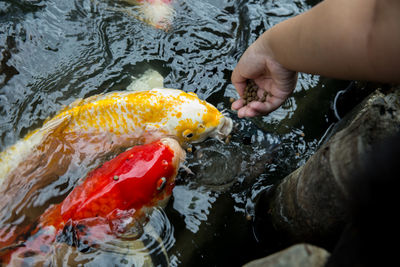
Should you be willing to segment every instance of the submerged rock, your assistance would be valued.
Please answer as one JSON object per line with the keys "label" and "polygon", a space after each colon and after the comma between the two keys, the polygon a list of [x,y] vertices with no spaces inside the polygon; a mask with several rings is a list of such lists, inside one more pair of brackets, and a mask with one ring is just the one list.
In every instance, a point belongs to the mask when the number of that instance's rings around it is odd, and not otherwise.
{"label": "submerged rock", "polygon": [[301,244],[297,244],[271,255],[264,258],[258,259],[250,262],[244,265],[244,267],[259,267],[263,266],[286,267],[298,267],[302,266],[311,267],[317,267],[324,266],[330,254],[325,249],[321,248],[308,244],[303,243]]}

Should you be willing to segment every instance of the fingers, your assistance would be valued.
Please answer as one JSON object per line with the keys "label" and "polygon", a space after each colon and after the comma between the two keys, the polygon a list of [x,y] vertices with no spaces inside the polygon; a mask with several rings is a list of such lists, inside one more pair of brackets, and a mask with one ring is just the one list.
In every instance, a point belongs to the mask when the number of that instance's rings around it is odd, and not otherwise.
{"label": "fingers", "polygon": [[248,117],[253,117],[258,116],[263,114],[260,114],[255,110],[251,108],[248,106],[244,106],[238,110],[238,114],[237,114],[239,118]]}
{"label": "fingers", "polygon": [[240,96],[243,96],[243,93],[247,83],[247,79],[239,74],[239,71],[236,69],[235,68],[232,74],[231,79],[232,83],[235,87]]}
{"label": "fingers", "polygon": [[240,99],[232,103],[232,109],[238,110],[238,116],[239,118],[248,117],[253,117],[262,115],[266,115],[270,113],[278,108],[283,104],[284,100],[276,98],[269,98],[266,102],[254,101],[245,106],[243,105],[244,103],[242,99]]}
{"label": "fingers", "polygon": [[272,102],[269,100],[265,102],[254,101],[252,102],[248,105],[250,109],[254,110],[255,113],[262,115],[266,115],[277,109],[283,102]]}
{"label": "fingers", "polygon": [[232,103],[231,108],[234,110],[238,110],[244,106],[244,100],[241,98],[237,100]]}

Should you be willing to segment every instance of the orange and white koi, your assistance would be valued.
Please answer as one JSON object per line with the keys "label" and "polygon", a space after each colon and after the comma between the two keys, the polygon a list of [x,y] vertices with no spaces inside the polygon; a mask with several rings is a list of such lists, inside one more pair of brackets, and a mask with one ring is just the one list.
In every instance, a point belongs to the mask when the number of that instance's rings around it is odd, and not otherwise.
{"label": "orange and white koi", "polygon": [[[98,241],[102,242],[107,238],[113,238],[121,236],[135,223],[140,222],[150,209],[156,206],[164,205],[171,195],[178,169],[186,154],[176,139],[164,138],[149,144],[134,147],[120,154],[116,157],[88,174],[83,183],[79,185],[66,197],[64,201],[47,209],[39,219],[36,227],[26,230],[22,233],[7,233],[0,236],[0,263],[9,263],[13,266],[17,263],[22,264],[25,257],[33,257],[39,255],[43,260],[51,251],[51,246],[56,240],[60,241],[68,239],[65,235],[73,235],[74,244],[79,250],[79,245],[91,243]],[[29,239],[23,240],[26,235],[30,235]],[[19,245],[12,246],[19,242],[24,242]]]}
{"label": "orange and white koi", "polygon": [[[148,91],[130,92],[116,92],[93,96],[83,100],[76,101],[45,122],[43,127],[29,134],[23,139],[7,149],[0,154],[0,184],[14,171],[13,177],[20,176],[22,172],[29,173],[29,169],[37,169],[44,164],[51,164],[55,166],[47,166],[47,175],[51,175],[51,169],[57,170],[57,175],[62,174],[61,167],[67,168],[72,163],[79,164],[84,160],[97,159],[107,153],[136,145],[146,143],[167,136],[172,136],[178,139],[181,144],[185,142],[198,142],[210,137],[222,139],[228,135],[232,128],[232,120],[225,116],[212,105],[198,98],[196,94],[176,89],[153,89]],[[53,159],[42,159],[47,154],[51,154]],[[41,157],[40,162],[36,159]],[[60,155],[56,156],[57,151]]]}

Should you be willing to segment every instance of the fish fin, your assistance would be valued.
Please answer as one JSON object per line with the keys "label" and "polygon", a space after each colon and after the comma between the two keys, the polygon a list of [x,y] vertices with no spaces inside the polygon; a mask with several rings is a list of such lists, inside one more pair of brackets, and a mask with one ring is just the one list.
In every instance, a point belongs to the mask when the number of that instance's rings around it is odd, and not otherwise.
{"label": "fish fin", "polygon": [[59,111],[58,110],[58,114],[60,114],[66,110],[67,110],[74,107],[81,105],[81,104],[83,101],[83,99],[81,98],[79,98],[75,100],[71,103],[65,106]]}
{"label": "fish fin", "polygon": [[71,120],[72,118],[71,114],[67,113],[63,113],[65,114],[61,116],[56,116],[52,119],[49,120],[45,122],[41,129],[40,128],[39,132],[43,132],[45,134],[49,134],[55,131],[59,131],[65,129],[65,128]]}
{"label": "fish fin", "polygon": [[[139,221],[135,220],[126,225],[122,224],[120,220],[116,221],[117,220],[113,220],[111,223],[114,225],[118,225],[118,229],[113,228],[113,234],[119,238],[121,238],[127,240],[134,240],[138,239],[142,236],[144,232],[143,230],[143,226]],[[124,225],[123,229],[122,225]]]}
{"label": "fish fin", "polygon": [[110,229],[114,235],[120,238],[127,240],[132,240],[140,238],[142,236],[144,223],[147,219],[146,216],[140,216],[146,214],[143,210],[137,212],[134,208],[130,210],[114,210],[112,214],[110,214],[108,219],[109,223]]}
{"label": "fish fin", "polygon": [[190,169],[190,168],[183,164],[182,163],[180,167],[186,171],[187,173],[191,175],[195,175]]}
{"label": "fish fin", "polygon": [[103,97],[104,94],[100,93],[83,99],[84,98],[79,98],[75,100],[71,103],[67,105],[64,105],[56,114],[52,116],[47,118],[44,123],[45,124],[52,119],[57,117],[61,114],[65,113],[66,116],[68,114],[67,110],[71,110],[72,109],[83,105],[87,103],[93,102],[102,97]]}
{"label": "fish fin", "polygon": [[164,77],[158,72],[152,69],[148,69],[150,70],[146,70],[143,74],[138,77],[132,77],[133,79],[131,83],[127,88],[128,91],[143,91],[150,90],[154,88],[158,88],[158,87],[162,88],[164,83]]}

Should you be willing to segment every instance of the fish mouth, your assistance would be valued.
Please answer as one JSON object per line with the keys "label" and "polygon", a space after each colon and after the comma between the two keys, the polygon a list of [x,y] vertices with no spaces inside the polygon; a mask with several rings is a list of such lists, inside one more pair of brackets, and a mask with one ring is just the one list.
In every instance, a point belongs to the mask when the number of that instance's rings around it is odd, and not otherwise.
{"label": "fish mouth", "polygon": [[226,138],[231,132],[233,128],[233,122],[231,118],[223,116],[221,119],[220,123],[217,128],[213,135],[213,137],[219,140],[222,140]]}

